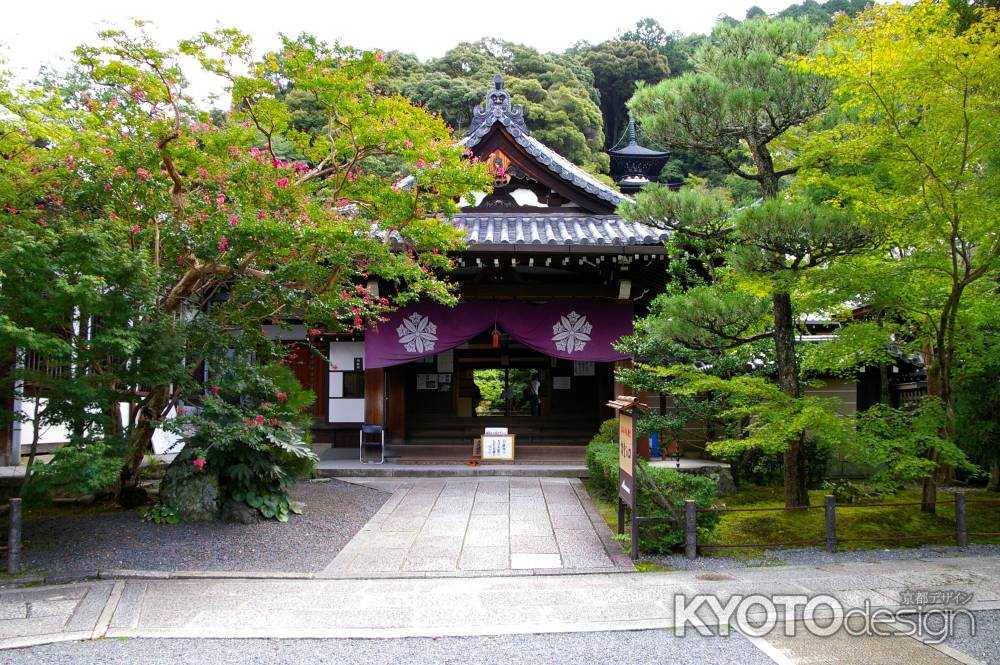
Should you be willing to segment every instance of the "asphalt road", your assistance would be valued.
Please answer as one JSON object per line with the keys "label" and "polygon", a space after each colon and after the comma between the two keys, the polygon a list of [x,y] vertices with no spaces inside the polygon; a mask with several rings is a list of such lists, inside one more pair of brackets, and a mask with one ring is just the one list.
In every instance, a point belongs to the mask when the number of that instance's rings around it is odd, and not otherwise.
{"label": "asphalt road", "polygon": [[464,638],[277,640],[108,639],[94,642],[65,642],[30,648],[0,652],[0,664],[63,665],[167,665],[219,665],[224,663],[256,665],[317,665],[321,664],[384,665],[546,665],[557,663],[636,665],[664,664],[679,665],[770,665],[774,662],[741,636],[734,635],[724,638],[707,638],[689,634],[682,638],[658,629],[654,631],[527,635]]}

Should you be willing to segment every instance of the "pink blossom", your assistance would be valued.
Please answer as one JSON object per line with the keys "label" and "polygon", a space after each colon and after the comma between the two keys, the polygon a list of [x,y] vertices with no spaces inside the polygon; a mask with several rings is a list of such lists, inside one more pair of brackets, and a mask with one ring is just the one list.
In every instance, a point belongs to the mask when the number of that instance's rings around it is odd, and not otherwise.
{"label": "pink blossom", "polygon": [[228,239],[224,236],[223,236],[218,246],[218,251],[222,252],[226,251],[228,247]]}
{"label": "pink blossom", "polygon": [[384,62],[385,58],[385,56],[383,52],[380,51],[375,54],[375,58],[377,62]]}
{"label": "pink blossom", "polygon": [[340,198],[338,201],[338,206],[342,207],[347,206],[349,202],[346,198]]}
{"label": "pink blossom", "polygon": [[309,336],[317,336],[323,333],[322,332],[319,328],[312,328],[308,333]]}
{"label": "pink blossom", "polygon": [[212,391],[214,395],[218,395],[220,390],[220,387],[216,385],[212,387]]}
{"label": "pink blossom", "polygon": [[286,176],[285,178],[281,178],[276,181],[276,183],[277,187],[281,188],[285,188],[289,185],[289,180]]}
{"label": "pink blossom", "polygon": [[192,460],[192,465],[200,471],[203,470],[206,464],[205,460],[201,458],[196,458]]}
{"label": "pink blossom", "polygon": [[139,225],[134,225],[130,230],[132,234],[138,234],[141,230],[141,226]]}
{"label": "pink blossom", "polygon": [[110,183],[106,183],[104,186],[105,191],[109,191],[112,189],[112,185]]}
{"label": "pink blossom", "polygon": [[433,254],[439,254],[439,249],[435,248],[433,248],[432,251]]}
{"label": "pink blossom", "polygon": [[229,218],[229,223],[230,221],[231,226],[237,226],[239,223],[239,219],[237,215],[236,214],[232,214]]}
{"label": "pink blossom", "polygon": [[47,222],[43,219],[39,219],[38,222],[39,226],[41,226],[43,227],[47,226]]}
{"label": "pink blossom", "polygon": [[262,220],[266,218],[266,212],[262,211],[258,212],[256,216],[258,220]]}
{"label": "pink blossom", "polygon": [[216,198],[216,202],[218,205],[222,205],[226,202],[226,198],[225,194],[220,193]]}
{"label": "pink blossom", "polygon": [[421,158],[416,160],[415,165],[419,168],[423,168],[425,165],[425,161]]}
{"label": "pink blossom", "polygon": [[346,177],[347,181],[352,183],[355,182],[356,178],[355,174],[352,172],[348,172]]}
{"label": "pink blossom", "polygon": [[210,177],[209,171],[206,168],[202,167],[198,167],[197,170],[199,176],[206,179]]}
{"label": "pink blossom", "polygon": [[249,153],[252,157],[258,157],[262,155],[262,152],[259,147],[255,146],[254,146],[250,148]]}
{"label": "pink blossom", "polygon": [[257,414],[254,418],[255,423],[258,425],[262,425],[264,424],[266,420],[264,416],[260,414]]}
{"label": "pink blossom", "polygon": [[413,148],[414,143],[410,140],[408,139],[404,141],[404,145],[408,148]]}
{"label": "pink blossom", "polygon": [[136,168],[136,175],[141,179],[139,180],[145,181],[149,180],[152,176],[150,172],[142,168]]}
{"label": "pink blossom", "polygon": [[359,316],[355,316],[353,322],[354,327],[357,328],[361,328],[363,323],[362,318]]}
{"label": "pink blossom", "polygon": [[390,303],[386,297],[380,297],[379,300],[380,304],[384,306],[386,306]]}
{"label": "pink blossom", "polygon": [[280,420],[277,418],[271,418],[269,422],[272,426],[276,426],[280,425]]}
{"label": "pink blossom", "polygon": [[285,401],[288,397],[287,393],[283,392],[282,392],[277,395],[277,399],[280,401]]}

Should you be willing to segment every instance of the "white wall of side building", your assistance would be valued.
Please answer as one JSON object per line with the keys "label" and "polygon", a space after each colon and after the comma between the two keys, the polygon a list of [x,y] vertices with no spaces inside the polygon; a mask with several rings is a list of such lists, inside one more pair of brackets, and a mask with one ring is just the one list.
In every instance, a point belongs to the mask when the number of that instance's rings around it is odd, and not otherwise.
{"label": "white wall of side building", "polygon": [[[20,409],[25,419],[14,428],[15,448],[19,445],[22,458],[29,454],[31,445],[35,435],[35,424],[33,420],[33,415],[35,411],[35,401],[32,397],[20,400]],[[153,436],[152,444],[154,454],[170,454],[179,452],[183,444],[180,438],[173,433],[158,429]],[[39,444],[48,446],[65,444],[69,442],[69,430],[62,426],[42,425],[39,435]],[[127,419],[129,407],[128,403],[121,403],[120,407],[123,419]],[[47,402],[46,398],[40,398],[39,411],[44,411]],[[172,418],[176,416],[176,412],[172,409],[166,418]]]}

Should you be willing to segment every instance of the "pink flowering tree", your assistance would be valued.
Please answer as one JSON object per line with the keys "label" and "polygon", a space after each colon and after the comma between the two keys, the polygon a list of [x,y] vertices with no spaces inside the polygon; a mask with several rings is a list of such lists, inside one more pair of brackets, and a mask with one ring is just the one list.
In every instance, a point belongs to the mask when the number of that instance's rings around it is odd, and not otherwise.
{"label": "pink flowering tree", "polygon": [[[485,167],[465,160],[444,122],[404,98],[383,94],[376,83],[386,74],[381,54],[325,44],[311,37],[284,38],[279,50],[256,59],[249,36],[227,29],[202,34],[171,49],[158,46],[140,31],[136,35],[106,30],[97,46],[81,46],[74,52],[77,75],[69,86],[3,90],[0,126],[0,227],[26,235],[92,233],[111,239],[114,248],[140,260],[153,295],[132,303],[129,325],[159,332],[123,350],[132,360],[98,368],[119,378],[109,380],[119,399],[132,405],[119,427],[127,443],[120,488],[132,488],[154,432],[180,400],[190,399],[197,368],[213,355],[238,346],[266,360],[281,352],[260,335],[260,323],[295,318],[318,330],[363,329],[394,306],[419,297],[451,302],[451,286],[437,276],[449,266],[445,251],[458,246],[460,237],[446,221],[465,195],[488,185]],[[189,96],[180,62],[195,62],[223,82],[231,98],[225,111],[199,108]],[[322,132],[308,134],[295,129],[294,111],[285,100],[292,89],[326,119]],[[377,174],[367,167],[388,161],[399,165],[398,175],[414,175],[411,186],[397,187],[398,178]],[[375,297],[365,285],[375,277],[395,286],[390,297]],[[144,376],[125,378],[139,366],[147,368]]]}

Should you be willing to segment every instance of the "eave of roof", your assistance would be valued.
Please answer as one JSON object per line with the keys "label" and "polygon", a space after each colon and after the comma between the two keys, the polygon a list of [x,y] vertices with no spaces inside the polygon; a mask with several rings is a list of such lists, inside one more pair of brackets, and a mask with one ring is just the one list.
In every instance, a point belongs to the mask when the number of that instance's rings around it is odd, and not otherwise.
{"label": "eave of roof", "polygon": [[471,133],[461,141],[460,145],[470,148],[474,147],[489,135],[497,124],[505,128],[515,142],[552,173],[567,182],[596,197],[616,206],[620,203],[630,199],[616,189],[601,182],[588,173],[530,135],[520,124],[503,112],[487,118]]}

